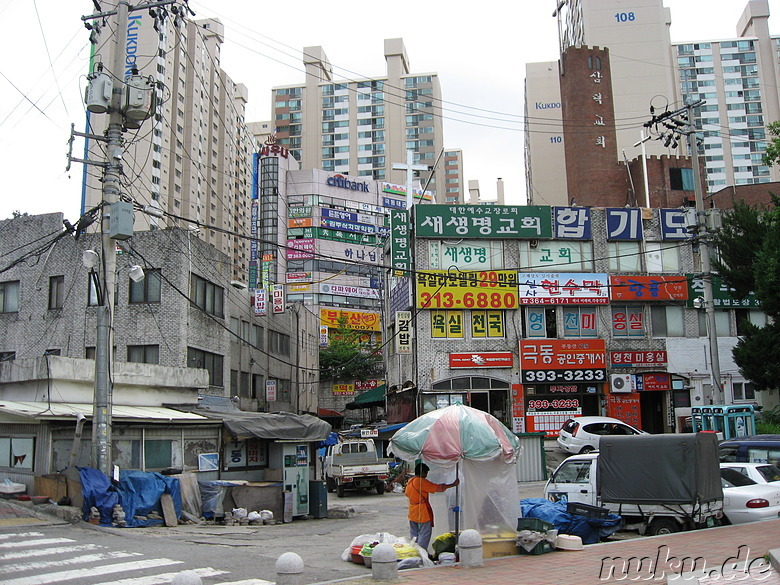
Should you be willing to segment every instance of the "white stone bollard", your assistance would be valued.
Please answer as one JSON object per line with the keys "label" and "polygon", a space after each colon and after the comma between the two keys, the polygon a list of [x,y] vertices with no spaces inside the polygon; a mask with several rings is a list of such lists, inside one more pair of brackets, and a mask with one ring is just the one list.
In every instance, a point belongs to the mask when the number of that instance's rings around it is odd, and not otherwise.
{"label": "white stone bollard", "polygon": [[276,585],[301,585],[304,567],[303,561],[299,555],[293,552],[286,552],[277,559],[275,566],[277,576]]}
{"label": "white stone bollard", "polygon": [[479,567],[483,566],[483,553],[482,538],[478,531],[471,529],[466,529],[460,535],[457,545],[461,566],[470,567]]}
{"label": "white stone bollard", "polygon": [[173,577],[170,585],[202,585],[202,581],[200,577],[196,572],[191,570],[187,570],[180,573]]}
{"label": "white stone bollard", "polygon": [[380,543],[374,547],[371,555],[372,561],[372,580],[377,581],[393,581],[398,579],[398,556],[394,547],[388,543]]}

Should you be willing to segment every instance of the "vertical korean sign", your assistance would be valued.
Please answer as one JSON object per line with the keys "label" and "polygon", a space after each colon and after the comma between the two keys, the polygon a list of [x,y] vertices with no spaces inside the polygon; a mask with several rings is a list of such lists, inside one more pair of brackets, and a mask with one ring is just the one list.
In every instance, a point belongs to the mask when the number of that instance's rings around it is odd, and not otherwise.
{"label": "vertical korean sign", "polygon": [[267,315],[267,291],[264,289],[256,289],[254,299],[254,313],[257,315],[263,316]]}
{"label": "vertical korean sign", "polygon": [[411,311],[396,311],[396,353],[404,355],[408,355],[412,353],[411,338]]}
{"label": "vertical korean sign", "polygon": [[285,309],[284,294],[284,285],[278,284],[272,285],[272,312],[275,314],[279,313],[283,313]]}
{"label": "vertical korean sign", "polygon": [[405,210],[391,210],[391,239],[390,246],[391,260],[393,271],[393,276],[403,276],[408,275],[411,268],[411,245],[409,217],[409,212]]}
{"label": "vertical korean sign", "polygon": [[277,381],[272,379],[266,381],[266,402],[272,402],[277,400]]}

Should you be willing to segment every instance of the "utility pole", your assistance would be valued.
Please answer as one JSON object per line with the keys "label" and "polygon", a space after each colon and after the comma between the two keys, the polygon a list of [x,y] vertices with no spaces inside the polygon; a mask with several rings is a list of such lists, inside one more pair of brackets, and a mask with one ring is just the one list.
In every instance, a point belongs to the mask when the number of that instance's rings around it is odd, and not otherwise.
{"label": "utility pole", "polygon": [[[643,126],[658,128],[659,123],[667,130],[658,135],[656,139],[664,139],[667,146],[673,141],[673,147],[677,147],[677,141],[680,135],[685,135],[688,142],[693,170],[695,205],[695,223],[691,228],[695,233],[696,240],[699,244],[703,286],[703,303],[705,310],[710,357],[711,377],[714,394],[723,402],[725,398],[721,381],[718,340],[716,326],[712,279],[710,245],[706,212],[703,200],[703,189],[700,172],[698,146],[695,127],[693,123],[694,109],[704,104],[704,100],[699,100],[672,112],[666,111],[656,117],[651,106],[652,119]],[[683,121],[678,118],[684,116]]]}
{"label": "utility pole", "polygon": [[113,338],[112,322],[114,314],[116,282],[116,240],[132,237],[132,205],[120,201],[123,152],[123,133],[127,127],[140,128],[141,123],[152,115],[156,106],[154,83],[139,76],[136,68],[128,66],[127,49],[129,14],[134,10],[151,10],[161,6],[161,15],[166,14],[164,7],[176,0],[149,3],[142,6],[131,7],[128,0],[118,0],[115,10],[98,13],[82,17],[86,27],[91,31],[90,41],[97,43],[101,27],[97,22],[112,16],[116,16],[116,27],[113,60],[110,73],[104,73],[102,64],[88,76],[89,84],[85,98],[87,109],[94,113],[108,113],[109,119],[104,137],[72,132],[72,134],[106,142],[106,160],[101,162],[69,158],[69,162],[74,161],[103,166],[101,240],[102,278],[96,279],[101,292],[98,296],[102,300],[97,308],[97,324],[95,358],[95,386],[93,404],[92,437],[92,466],[111,478],[112,472],[111,436],[112,418],[112,394],[111,373]]}

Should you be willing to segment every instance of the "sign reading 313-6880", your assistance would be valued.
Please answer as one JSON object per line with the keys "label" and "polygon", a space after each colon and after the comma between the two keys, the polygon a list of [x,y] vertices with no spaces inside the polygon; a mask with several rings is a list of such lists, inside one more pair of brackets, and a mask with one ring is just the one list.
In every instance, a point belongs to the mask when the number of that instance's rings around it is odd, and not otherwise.
{"label": "sign reading 313-6880", "polygon": [[580,382],[606,382],[606,369],[592,369],[542,370],[522,370],[522,382],[527,384],[534,383]]}

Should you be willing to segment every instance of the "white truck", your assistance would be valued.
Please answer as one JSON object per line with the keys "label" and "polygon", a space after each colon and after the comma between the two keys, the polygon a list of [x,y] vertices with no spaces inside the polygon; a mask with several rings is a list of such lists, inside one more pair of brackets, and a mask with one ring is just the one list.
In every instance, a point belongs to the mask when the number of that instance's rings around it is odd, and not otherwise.
{"label": "white truck", "polygon": [[375,489],[378,494],[383,494],[389,477],[389,459],[379,458],[374,440],[369,439],[356,439],[342,441],[328,447],[325,459],[324,468],[327,488],[329,492],[336,491],[338,497],[343,497],[346,489]]}
{"label": "white truck", "polygon": [[544,496],[551,501],[566,500],[576,512],[577,504],[607,508],[610,513],[620,515],[624,521],[623,530],[636,530],[641,534],[665,534],[720,524],[723,516],[723,496],[717,448],[717,439],[714,433],[678,434],[601,437],[599,451],[570,457],[561,463],[546,484]]}

